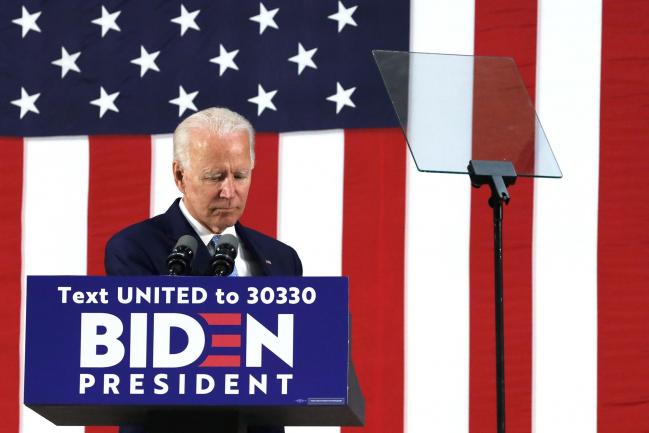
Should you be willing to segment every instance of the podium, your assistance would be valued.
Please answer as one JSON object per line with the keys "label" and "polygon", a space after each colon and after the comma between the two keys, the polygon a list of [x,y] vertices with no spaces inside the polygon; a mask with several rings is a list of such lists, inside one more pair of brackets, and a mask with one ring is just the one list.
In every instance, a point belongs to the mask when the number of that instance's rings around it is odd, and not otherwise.
{"label": "podium", "polygon": [[348,282],[344,277],[168,277],[28,276],[24,389],[24,404],[57,425],[104,425],[143,426],[147,433],[202,432],[245,432],[248,426],[358,426],[364,423],[364,400],[351,361],[351,349]]}

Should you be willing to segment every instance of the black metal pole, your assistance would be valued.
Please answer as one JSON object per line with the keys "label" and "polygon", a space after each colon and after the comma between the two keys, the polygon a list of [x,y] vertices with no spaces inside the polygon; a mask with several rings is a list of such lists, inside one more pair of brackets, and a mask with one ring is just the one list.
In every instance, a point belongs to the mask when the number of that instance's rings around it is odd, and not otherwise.
{"label": "black metal pole", "polygon": [[502,238],[503,204],[508,204],[510,199],[507,186],[514,184],[517,176],[513,164],[509,161],[497,161],[471,160],[467,168],[473,186],[478,188],[485,184],[489,184],[491,191],[491,196],[489,204],[493,211],[494,237],[494,264],[495,286],[495,314],[496,336],[496,372],[497,404],[497,433],[505,433],[505,368],[503,288],[503,245]]}
{"label": "black metal pole", "polygon": [[496,367],[497,389],[497,433],[505,433],[505,390],[504,327],[503,294],[503,256],[502,233],[503,209],[503,199],[497,193],[495,188],[492,188],[492,196],[489,201],[489,205],[493,208],[494,240],[495,289],[495,313],[496,335]]}

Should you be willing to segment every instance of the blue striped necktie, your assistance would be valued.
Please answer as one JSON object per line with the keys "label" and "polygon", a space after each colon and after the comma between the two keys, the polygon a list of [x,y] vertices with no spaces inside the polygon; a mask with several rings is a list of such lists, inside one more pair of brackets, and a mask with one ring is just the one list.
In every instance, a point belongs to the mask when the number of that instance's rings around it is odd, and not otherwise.
{"label": "blue striped necktie", "polygon": [[[210,241],[209,246],[210,254],[213,255],[216,250],[216,246],[218,245],[218,242],[221,237],[222,236],[218,234],[213,236],[213,237]],[[235,265],[232,272],[229,276],[230,277],[238,277],[239,275],[237,270],[236,265]]]}

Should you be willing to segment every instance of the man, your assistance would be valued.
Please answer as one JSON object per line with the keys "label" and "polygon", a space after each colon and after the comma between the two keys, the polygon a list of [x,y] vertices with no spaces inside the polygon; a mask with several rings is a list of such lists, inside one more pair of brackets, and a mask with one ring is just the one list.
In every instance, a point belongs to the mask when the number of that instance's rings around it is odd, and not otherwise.
{"label": "man", "polygon": [[[210,108],[192,115],[179,124],[174,133],[173,142],[174,147],[173,174],[176,185],[183,195],[182,199],[177,199],[165,213],[126,228],[115,235],[107,243],[105,257],[105,267],[107,275],[168,275],[166,259],[180,237],[189,234],[197,239],[198,246],[191,268],[191,275],[209,275],[212,243],[216,235],[231,234],[239,238],[239,249],[235,263],[236,276],[261,275],[302,275],[302,265],[297,253],[289,246],[252,229],[245,227],[238,222],[245,208],[254,165],[254,131],[250,123],[240,115],[224,108]],[[249,427],[249,432],[265,433],[284,432],[282,427]],[[121,427],[122,432],[143,432],[141,428]]]}
{"label": "man", "polygon": [[175,201],[166,213],[126,228],[111,238],[106,246],[105,265],[107,275],[167,275],[166,259],[179,238],[188,234],[197,238],[199,246],[192,264],[192,275],[209,275],[210,250],[215,235],[232,234],[240,241],[235,267],[238,276],[263,275],[302,275],[302,265],[297,253],[289,246],[242,225],[238,222],[244,210],[251,181],[254,164],[254,131],[250,123],[240,115],[224,108],[210,108],[191,115],[179,124],[174,133],[173,141],[174,149],[173,172],[175,183],[184,197]]}

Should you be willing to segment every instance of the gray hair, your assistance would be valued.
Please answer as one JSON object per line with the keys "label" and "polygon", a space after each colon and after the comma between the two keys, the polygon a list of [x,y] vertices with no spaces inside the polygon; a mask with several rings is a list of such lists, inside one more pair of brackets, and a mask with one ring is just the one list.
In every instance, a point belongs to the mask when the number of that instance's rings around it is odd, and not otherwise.
{"label": "gray hair", "polygon": [[252,166],[254,168],[255,154],[254,150],[255,138],[255,132],[249,121],[239,114],[223,107],[212,107],[195,113],[183,120],[177,127],[173,135],[173,153],[174,161],[177,161],[185,169],[189,168],[189,148],[191,133],[194,130],[206,130],[211,133],[218,136],[224,136],[235,132],[242,131],[247,133],[250,150],[250,155]]}

